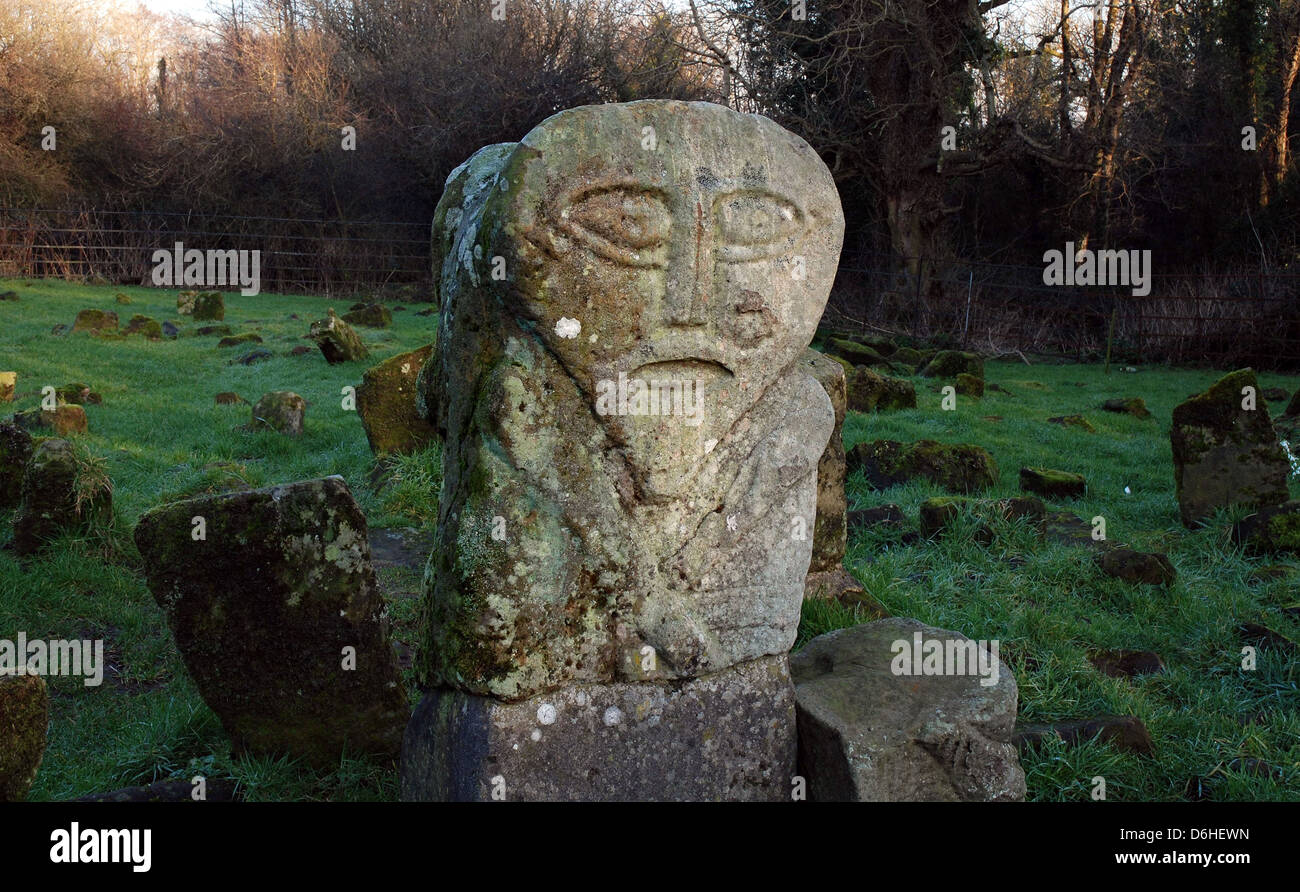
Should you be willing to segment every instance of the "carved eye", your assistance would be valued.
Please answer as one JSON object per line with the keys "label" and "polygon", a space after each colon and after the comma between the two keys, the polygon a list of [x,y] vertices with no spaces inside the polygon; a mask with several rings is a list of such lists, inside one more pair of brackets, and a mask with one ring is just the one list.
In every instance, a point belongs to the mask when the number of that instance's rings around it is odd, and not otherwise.
{"label": "carved eye", "polygon": [[720,261],[741,262],[762,259],[773,256],[789,246],[804,229],[804,214],[792,202],[772,193],[752,191],[745,191],[722,196],[714,204],[719,239],[718,252]]}
{"label": "carved eye", "polygon": [[613,187],[585,193],[561,212],[562,229],[600,255],[615,262],[635,267],[664,266],[667,260],[667,244],[671,226],[671,218],[665,201],[657,193],[633,187]]}

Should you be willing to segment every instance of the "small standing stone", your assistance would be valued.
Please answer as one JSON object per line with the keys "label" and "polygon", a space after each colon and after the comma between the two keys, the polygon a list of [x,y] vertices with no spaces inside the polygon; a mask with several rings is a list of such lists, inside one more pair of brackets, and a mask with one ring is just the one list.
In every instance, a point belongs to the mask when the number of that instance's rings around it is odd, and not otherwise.
{"label": "small standing stone", "polygon": [[11,423],[0,423],[0,510],[5,510],[18,505],[21,500],[22,484],[27,464],[33,451],[33,443],[31,435],[19,425]]}
{"label": "small standing stone", "polygon": [[4,372],[0,372],[0,403],[8,403],[13,402],[16,388],[17,376],[17,372],[8,371]]}
{"label": "small standing stone", "polygon": [[199,292],[194,301],[192,315],[196,321],[219,321],[224,319],[225,310],[223,296],[219,291]]}
{"label": "small standing stone", "polygon": [[356,393],[358,411],[372,451],[377,455],[409,453],[423,448],[436,440],[436,431],[416,410],[416,383],[421,370],[434,349],[432,344],[421,348],[395,356],[367,370]]}
{"label": "small standing stone", "polygon": [[93,309],[87,309],[79,312],[74,322],[72,332],[85,331],[95,332],[108,331],[117,331],[119,324],[118,316],[115,312]]}
{"label": "small standing stone", "polygon": [[46,748],[49,717],[49,700],[45,679],[38,675],[0,676],[0,803],[21,801],[25,799],[34,781]]}
{"label": "small standing stone", "polygon": [[332,365],[350,361],[365,359],[369,355],[360,338],[348,323],[336,316],[334,310],[330,308],[326,319],[311,323],[310,336],[318,345],[327,362]]}
{"label": "small standing stone", "polygon": [[27,466],[23,482],[21,502],[13,520],[13,548],[18,555],[33,554],[48,541],[84,522],[105,518],[111,511],[111,487],[100,486],[88,496],[83,491],[80,506],[78,500],[79,467],[71,444],[61,439],[48,439],[37,445]]}
{"label": "small standing stone", "polygon": [[301,435],[306,406],[305,400],[299,395],[291,391],[280,391],[264,394],[253,407],[250,428],[270,427],[280,433],[290,436]]}

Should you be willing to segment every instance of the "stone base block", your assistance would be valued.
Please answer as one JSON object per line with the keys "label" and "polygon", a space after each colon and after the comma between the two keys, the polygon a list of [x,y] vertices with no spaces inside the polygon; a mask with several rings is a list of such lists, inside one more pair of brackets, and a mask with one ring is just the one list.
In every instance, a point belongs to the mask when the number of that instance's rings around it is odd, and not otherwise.
{"label": "stone base block", "polygon": [[577,685],[512,703],[451,690],[433,690],[423,698],[406,730],[402,756],[402,799],[410,801],[627,801],[789,800],[795,759],[794,692],[785,655],[765,657],[682,683],[629,683]]}

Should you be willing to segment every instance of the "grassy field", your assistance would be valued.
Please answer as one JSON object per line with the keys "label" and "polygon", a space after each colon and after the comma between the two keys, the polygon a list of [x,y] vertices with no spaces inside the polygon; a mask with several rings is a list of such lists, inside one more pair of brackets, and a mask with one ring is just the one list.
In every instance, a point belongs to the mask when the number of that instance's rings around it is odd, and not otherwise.
{"label": "grassy field", "polygon": [[[1087,549],[1044,543],[1025,527],[1007,523],[985,547],[960,534],[902,546],[896,534],[865,532],[851,539],[847,565],[889,611],[980,638],[998,638],[1020,685],[1020,716],[1027,722],[1128,712],[1144,720],[1156,741],[1154,759],[1119,753],[1107,745],[1049,746],[1024,761],[1033,800],[1089,799],[1094,775],[1106,777],[1108,799],[1182,799],[1192,777],[1211,799],[1300,799],[1300,701],[1294,657],[1263,649],[1256,672],[1241,670],[1238,622],[1254,621],[1300,639],[1300,622],[1280,609],[1298,599],[1300,571],[1269,580],[1251,578],[1268,561],[1245,557],[1227,541],[1228,515],[1195,534],[1181,528],[1174,493],[1167,424],[1173,405],[1217,379],[1218,372],[1153,368],[1103,375],[1101,367],[989,362],[986,379],[1009,390],[944,411],[930,381],[916,379],[920,409],[872,416],[852,413],[845,426],[845,445],[881,437],[975,443],[990,449],[1002,470],[995,496],[1015,494],[1020,465],[1045,465],[1084,473],[1090,481],[1088,497],[1062,505],[1082,517],[1105,516],[1110,539],[1169,554],[1180,576],[1170,589],[1136,587],[1102,576]],[[227,325],[259,334],[275,358],[246,368],[230,361],[258,346],[218,349],[215,337],[190,337],[197,324],[186,319],[181,337],[171,342],[50,335],[86,307],[175,321],[175,291],[0,280],[21,302],[0,302],[0,369],[19,372],[17,411],[37,406],[41,386],[83,382],[104,396],[102,405],[86,407],[91,431],[78,442],[105,461],[115,487],[116,530],[88,541],[64,539],[24,566],[0,551],[0,637],[105,638],[113,668],[100,688],[84,688],[79,679],[53,678],[51,739],[32,799],[63,799],[161,779],[236,777],[252,800],[393,799],[398,794],[395,766],[346,758],[334,771],[318,772],[282,760],[234,759],[219,724],[189,682],[160,611],[143,583],[130,532],[139,514],[158,503],[239,485],[259,486],[331,474],[343,475],[375,528],[432,528],[439,475],[438,450],[403,459],[379,492],[370,484],[374,462],[355,413],[341,409],[341,388],[359,383],[368,362],[329,367],[316,350],[298,358],[287,355],[330,304],[342,311],[352,299],[225,294]],[[303,437],[244,431],[249,406],[215,406],[214,394],[231,389],[251,401],[270,390],[298,391],[309,403]],[[434,323],[413,305],[385,331],[362,330],[375,361],[431,341]],[[1085,659],[1098,648],[1151,649],[1162,655],[1167,672],[1134,680],[1103,677]],[[413,645],[415,573],[396,570],[386,579],[398,642]],[[914,518],[917,504],[938,491],[913,483],[877,494],[855,477],[848,486],[851,508],[895,502]],[[806,605],[800,640],[861,619],[838,605]],[[1141,395],[1155,416],[1147,422],[1100,411],[1104,398]],[[1254,777],[1228,767],[1239,756],[1261,759],[1281,770],[1281,778]],[[1050,415],[1087,415],[1095,434],[1046,423]],[[1261,386],[1300,387],[1300,378],[1262,375]],[[130,307],[114,304],[118,290],[132,298]]]}

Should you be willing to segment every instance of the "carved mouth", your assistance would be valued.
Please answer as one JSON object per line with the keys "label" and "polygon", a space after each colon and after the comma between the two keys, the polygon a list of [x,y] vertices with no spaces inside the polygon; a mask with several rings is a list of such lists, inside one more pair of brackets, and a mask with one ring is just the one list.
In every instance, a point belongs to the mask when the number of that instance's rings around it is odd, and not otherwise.
{"label": "carved mouth", "polygon": [[637,378],[645,380],[697,380],[708,383],[721,379],[734,377],[734,373],[719,361],[697,357],[684,357],[676,359],[657,360],[638,366],[629,373],[629,378]]}

